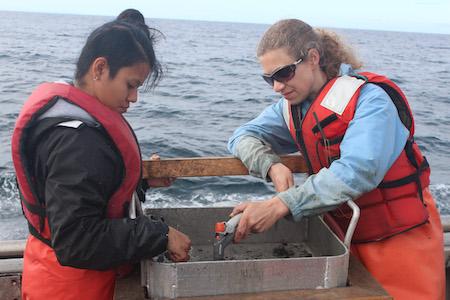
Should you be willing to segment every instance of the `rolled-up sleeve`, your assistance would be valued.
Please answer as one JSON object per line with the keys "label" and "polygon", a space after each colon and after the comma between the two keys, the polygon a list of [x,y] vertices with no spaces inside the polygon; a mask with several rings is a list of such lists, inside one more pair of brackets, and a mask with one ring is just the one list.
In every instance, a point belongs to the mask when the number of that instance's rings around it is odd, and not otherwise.
{"label": "rolled-up sleeve", "polygon": [[266,179],[268,170],[273,163],[280,162],[279,155],[296,152],[298,151],[294,141],[291,136],[283,117],[283,98],[280,101],[267,107],[259,116],[235,130],[228,143],[228,148],[231,153],[240,159],[249,170],[251,175]]}

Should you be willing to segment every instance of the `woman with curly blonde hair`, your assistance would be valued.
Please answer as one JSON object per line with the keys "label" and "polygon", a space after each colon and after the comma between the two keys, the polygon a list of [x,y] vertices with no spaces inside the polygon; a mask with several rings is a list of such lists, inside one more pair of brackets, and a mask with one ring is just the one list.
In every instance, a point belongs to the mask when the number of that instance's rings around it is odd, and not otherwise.
{"label": "woman with curly blonde hair", "polygon": [[[357,256],[371,273],[395,299],[445,299],[445,282],[442,227],[435,203],[428,189],[430,168],[414,140],[414,120],[406,97],[397,85],[384,76],[367,72],[356,72],[362,65],[334,33],[314,28],[299,20],[291,19],[278,21],[266,31],[259,44],[257,54],[264,73],[262,77],[282,98],[264,110],[258,117],[237,129],[229,140],[229,150],[243,161],[253,175],[272,181],[278,194],[267,201],[241,203],[235,208],[231,214],[243,213],[235,238],[238,242],[252,232],[261,232],[266,230],[282,217],[289,216],[298,221],[303,217],[325,213],[325,219],[338,236],[342,237],[347,228],[351,213],[344,203],[352,199],[359,205],[361,214],[352,242],[352,253]],[[279,154],[298,152],[304,157],[310,175],[302,185],[295,186],[291,171],[280,162]]]}

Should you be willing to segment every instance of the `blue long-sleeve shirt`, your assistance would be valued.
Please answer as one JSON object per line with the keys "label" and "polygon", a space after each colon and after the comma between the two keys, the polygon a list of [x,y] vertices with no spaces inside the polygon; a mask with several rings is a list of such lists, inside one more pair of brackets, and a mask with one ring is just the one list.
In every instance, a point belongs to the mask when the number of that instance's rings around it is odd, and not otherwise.
{"label": "blue long-sleeve shirt", "polygon": [[[363,194],[376,188],[405,146],[409,133],[399,118],[396,107],[383,89],[373,84],[367,84],[362,87],[353,119],[350,123],[340,146],[341,157],[333,162],[329,168],[323,168],[316,174],[309,176],[302,185],[292,187],[286,191],[279,193],[278,197],[288,206],[294,219],[299,220],[304,216],[318,214],[335,208],[342,203],[357,198]],[[298,151],[283,118],[283,98],[280,101],[266,108],[258,117],[238,128],[230,139],[228,145],[230,152],[241,159],[252,174],[266,179],[269,168],[275,163],[280,162],[279,155]],[[302,113],[305,114],[311,103],[305,101],[302,105]]]}

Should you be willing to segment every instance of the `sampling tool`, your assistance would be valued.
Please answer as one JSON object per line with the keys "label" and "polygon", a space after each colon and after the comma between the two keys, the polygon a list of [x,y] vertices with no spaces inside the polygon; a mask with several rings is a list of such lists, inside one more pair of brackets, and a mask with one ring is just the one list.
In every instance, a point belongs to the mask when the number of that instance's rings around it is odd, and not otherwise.
{"label": "sampling tool", "polygon": [[226,222],[217,222],[215,225],[215,241],[213,245],[213,260],[224,260],[224,252],[226,247],[231,244],[234,239],[235,231],[243,214],[241,213],[234,216]]}

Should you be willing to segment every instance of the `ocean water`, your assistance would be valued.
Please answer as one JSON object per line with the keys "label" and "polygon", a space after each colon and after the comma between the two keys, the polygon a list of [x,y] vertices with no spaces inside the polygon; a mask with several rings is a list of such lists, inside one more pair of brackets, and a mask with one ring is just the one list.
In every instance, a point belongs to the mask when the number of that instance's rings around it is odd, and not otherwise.
{"label": "ocean water", "polygon": [[[255,56],[255,49],[259,39],[269,25],[165,20],[146,20],[152,26],[162,31],[166,37],[157,43],[157,55],[165,66],[165,77],[154,91],[141,94],[139,101],[126,114],[140,141],[144,158],[155,152],[162,157],[227,156],[226,141],[235,128],[254,117],[279,97],[259,77],[261,71]],[[113,17],[0,12],[0,240],[25,238],[27,230],[21,210],[14,178],[10,149],[10,140],[15,120],[23,103],[34,88],[41,82],[72,78],[75,62],[89,32]],[[364,70],[385,74],[394,80],[405,92],[415,113],[416,127],[416,140],[431,164],[431,190],[437,200],[441,214],[450,214],[450,35],[335,29],[350,44],[365,64]],[[157,207],[182,206],[216,206],[233,205],[241,201],[266,199],[274,193],[272,186],[252,177],[208,178],[178,179],[172,187],[148,191],[146,206]],[[305,176],[296,174],[296,182],[301,183]]]}

